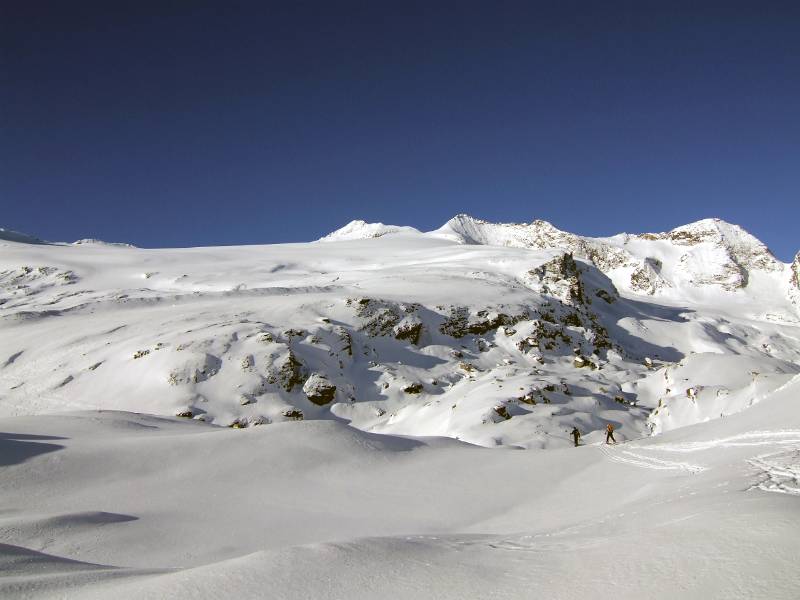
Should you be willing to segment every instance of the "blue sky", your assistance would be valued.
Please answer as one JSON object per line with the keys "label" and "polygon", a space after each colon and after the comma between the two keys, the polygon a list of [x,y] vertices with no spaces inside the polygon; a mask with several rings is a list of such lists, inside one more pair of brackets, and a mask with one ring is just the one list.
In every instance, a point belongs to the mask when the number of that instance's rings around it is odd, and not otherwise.
{"label": "blue sky", "polygon": [[800,5],[792,2],[674,2],[198,2],[7,2],[0,6],[0,225],[56,240],[94,237],[151,247],[303,241],[316,238],[356,218],[433,229],[461,211],[494,221],[549,220],[559,227],[587,235],[664,230],[712,215],[743,225],[786,261],[800,248],[800,34]]}

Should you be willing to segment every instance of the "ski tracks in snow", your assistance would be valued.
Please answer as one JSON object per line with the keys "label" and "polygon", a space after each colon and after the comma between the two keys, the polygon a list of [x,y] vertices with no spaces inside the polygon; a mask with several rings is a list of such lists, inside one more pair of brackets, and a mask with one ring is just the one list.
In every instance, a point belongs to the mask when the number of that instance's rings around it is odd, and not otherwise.
{"label": "ski tracks in snow", "polygon": [[671,444],[660,444],[651,448],[654,450],[678,453],[689,453],[717,448],[745,447],[750,446],[787,446],[800,448],[800,430],[776,430],[772,431],[752,431],[728,437],[702,441]]}
{"label": "ski tracks in snow", "polygon": [[601,450],[611,461],[656,470],[678,470],[693,474],[705,471],[705,467],[685,462],[670,461],[640,454],[627,450],[618,449],[608,445],[602,445]]}
{"label": "ski tracks in snow", "polygon": [[760,471],[759,481],[749,488],[766,491],[800,496],[800,448],[758,456],[747,462]]}
{"label": "ski tracks in snow", "polygon": [[727,437],[702,441],[645,446],[635,445],[621,448],[605,445],[601,445],[601,450],[611,461],[656,470],[680,470],[693,474],[705,471],[707,467],[687,462],[667,460],[649,455],[641,452],[691,453],[724,448],[769,446],[782,448],[780,451],[763,454],[747,460],[747,463],[758,470],[757,482],[747,489],[758,489],[764,491],[800,496],[800,430],[776,430],[774,431],[753,431]]}

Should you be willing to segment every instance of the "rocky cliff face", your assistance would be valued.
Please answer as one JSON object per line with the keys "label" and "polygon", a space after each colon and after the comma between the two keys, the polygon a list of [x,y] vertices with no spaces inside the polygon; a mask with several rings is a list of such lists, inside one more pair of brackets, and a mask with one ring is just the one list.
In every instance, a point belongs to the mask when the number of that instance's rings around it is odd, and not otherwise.
{"label": "rocky cliff face", "polygon": [[783,267],[764,244],[740,227],[718,219],[707,219],[676,228],[666,233],[652,234],[644,234],[636,237],[641,240],[656,242],[664,241],[682,251],[677,266],[677,272],[686,276],[690,284],[700,286],[718,286],[729,291],[745,288],[749,284],[750,273],[754,271],[771,272],[780,271]]}
{"label": "rocky cliff face", "polygon": [[798,252],[793,261],[790,267],[790,277],[789,294],[791,301],[800,307],[800,252]]}

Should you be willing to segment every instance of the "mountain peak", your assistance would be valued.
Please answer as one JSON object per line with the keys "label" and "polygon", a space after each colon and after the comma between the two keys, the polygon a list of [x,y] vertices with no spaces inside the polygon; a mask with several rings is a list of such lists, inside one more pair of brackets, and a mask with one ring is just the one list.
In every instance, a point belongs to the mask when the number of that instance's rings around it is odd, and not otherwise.
{"label": "mountain peak", "polygon": [[739,225],[733,224],[718,218],[706,218],[674,228],[669,232],[676,242],[681,239],[704,241],[715,241],[719,239],[725,239],[761,243],[756,238],[747,232]]}
{"label": "mountain peak", "polygon": [[717,218],[710,218],[694,222],[674,229],[660,236],[680,245],[693,246],[704,243],[709,243],[726,250],[731,259],[741,266],[748,268],[754,268],[767,271],[775,271],[782,267],[782,263],[778,261],[766,245],[739,225],[733,224]]}
{"label": "mountain peak", "polygon": [[560,230],[547,221],[535,219],[530,223],[495,223],[476,218],[466,214],[458,214],[434,233],[467,244],[503,246],[529,248],[547,248],[557,246],[572,246],[579,237],[573,234]]}
{"label": "mountain peak", "polygon": [[353,220],[340,228],[319,239],[318,242],[326,242],[341,241],[365,239],[383,237],[385,235],[399,233],[421,233],[417,229],[407,226],[402,226],[388,225],[381,223],[369,223],[363,220]]}

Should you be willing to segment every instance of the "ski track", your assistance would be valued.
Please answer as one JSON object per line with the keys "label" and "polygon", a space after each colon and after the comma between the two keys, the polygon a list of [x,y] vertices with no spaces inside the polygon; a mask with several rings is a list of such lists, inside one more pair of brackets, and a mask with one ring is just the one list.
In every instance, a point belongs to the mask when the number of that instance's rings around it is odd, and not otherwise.
{"label": "ski track", "polygon": [[622,450],[618,451],[610,446],[605,444],[601,446],[601,451],[613,462],[631,465],[656,470],[679,470],[694,474],[706,470],[706,467],[694,464],[683,462],[670,461],[647,456],[626,450]]}
{"label": "ski track", "polygon": [[656,446],[635,446],[641,450],[653,450],[677,453],[689,453],[717,448],[743,447],[768,445],[791,446],[800,446],[800,430],[775,430],[771,431],[756,431],[748,432],[729,437],[696,442],[690,442],[674,444],[660,444]]}
{"label": "ski track", "polygon": [[791,450],[763,455],[751,459],[747,462],[760,471],[760,480],[748,489],[759,489],[763,491],[800,496],[800,447]]}
{"label": "ski track", "polygon": [[[776,446],[784,448],[780,451],[761,455],[746,461],[758,471],[758,481],[747,489],[800,496],[800,430],[778,430],[776,431],[752,431],[728,437],[699,442],[689,442],[681,444],[667,444],[655,446],[647,446],[637,445],[632,447],[639,451],[659,451],[677,453],[689,453],[721,448],[765,446]],[[626,450],[617,451],[613,446],[601,445],[601,451],[613,462],[657,470],[683,470],[693,474],[707,470],[707,467],[691,463],[665,460]]]}

